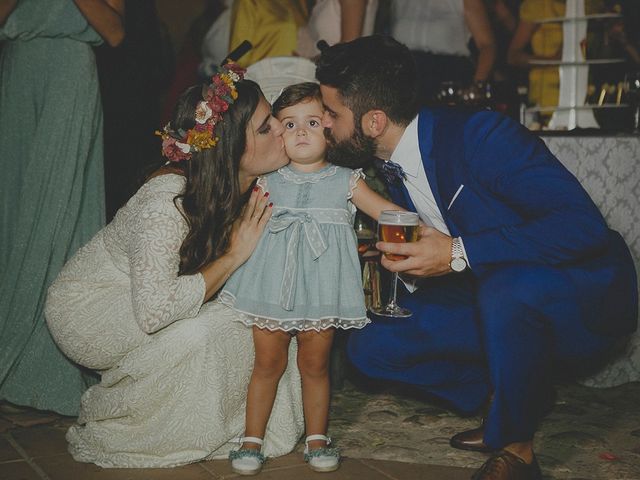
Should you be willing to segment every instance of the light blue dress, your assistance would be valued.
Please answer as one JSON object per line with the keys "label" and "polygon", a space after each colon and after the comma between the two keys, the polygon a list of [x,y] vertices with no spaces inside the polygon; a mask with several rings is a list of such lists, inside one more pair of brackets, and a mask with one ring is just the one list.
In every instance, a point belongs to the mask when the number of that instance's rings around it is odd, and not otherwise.
{"label": "light blue dress", "polygon": [[321,330],[332,327],[347,329],[361,328],[370,322],[366,314],[357,249],[357,241],[353,227],[355,207],[350,200],[353,190],[363,175],[361,171],[330,165],[316,172],[303,173],[286,166],[260,179],[258,184],[269,191],[275,210],[251,258],[232,275],[219,295],[218,300],[243,313],[241,320],[246,326],[256,325],[261,328],[286,331]]}

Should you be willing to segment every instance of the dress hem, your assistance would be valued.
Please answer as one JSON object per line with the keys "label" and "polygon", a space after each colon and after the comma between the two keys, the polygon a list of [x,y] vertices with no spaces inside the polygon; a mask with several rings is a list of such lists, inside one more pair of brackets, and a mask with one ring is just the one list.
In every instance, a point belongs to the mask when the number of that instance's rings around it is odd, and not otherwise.
{"label": "dress hem", "polygon": [[[328,321],[327,325],[317,327],[311,326],[307,326],[300,328],[295,326],[289,327],[284,327],[281,321],[277,321],[278,326],[273,326],[272,322],[277,322],[273,320],[256,317],[251,318],[241,319],[235,319],[234,321],[241,323],[248,327],[256,326],[261,329],[266,329],[270,331],[283,331],[287,332],[298,331],[314,331],[318,332],[332,328],[345,330],[354,329],[361,329],[372,322],[369,318],[365,317],[364,321],[355,325],[344,324],[338,319],[327,319],[323,319]],[[314,322],[323,322],[323,320],[304,320],[305,323]],[[249,314],[236,310],[238,313],[242,313],[248,317]]]}
{"label": "dress hem", "polygon": [[344,318],[332,316],[317,318],[293,318],[284,320],[282,319],[268,317],[239,309],[235,305],[235,299],[232,294],[224,291],[218,295],[216,301],[231,308],[238,313],[242,314],[243,318],[235,318],[232,320],[241,323],[248,327],[256,326],[262,329],[267,329],[270,331],[309,331],[313,330],[318,332],[330,328],[339,328],[344,330],[353,329],[361,329],[372,322],[367,316],[351,318]]}

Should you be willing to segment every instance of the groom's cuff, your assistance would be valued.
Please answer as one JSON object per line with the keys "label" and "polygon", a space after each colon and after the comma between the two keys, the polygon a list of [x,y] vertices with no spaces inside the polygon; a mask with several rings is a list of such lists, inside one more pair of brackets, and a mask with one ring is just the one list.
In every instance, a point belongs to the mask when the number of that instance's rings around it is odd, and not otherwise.
{"label": "groom's cuff", "polygon": [[462,237],[458,237],[459,239],[460,244],[462,248],[463,257],[466,262],[469,269],[471,269],[471,267],[466,251]]}
{"label": "groom's cuff", "polygon": [[418,285],[416,284],[417,280],[418,279],[411,277],[413,278],[406,279],[402,277],[402,274],[399,274],[398,278],[405,286],[409,293],[413,293],[414,292],[418,289]]}

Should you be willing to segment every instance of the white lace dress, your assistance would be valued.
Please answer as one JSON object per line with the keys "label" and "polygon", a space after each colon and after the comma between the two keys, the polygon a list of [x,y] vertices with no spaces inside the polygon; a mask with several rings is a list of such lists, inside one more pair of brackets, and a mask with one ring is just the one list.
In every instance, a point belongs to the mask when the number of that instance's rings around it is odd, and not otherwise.
{"label": "white lace dress", "polygon": [[[212,302],[202,305],[205,287],[201,274],[177,277],[179,261],[178,251],[187,230],[186,224],[172,200],[184,188],[184,179],[177,175],[162,175],[146,183],[109,224],[102,230],[69,261],[49,290],[45,311],[48,327],[61,350],[75,362],[99,372],[103,379],[83,394],[78,422],[66,433],[70,451],[76,460],[95,463],[104,467],[169,467],[211,458],[225,457],[235,444],[230,441],[243,434],[246,396],[254,355],[251,330],[237,321],[237,314],[223,304]],[[271,418],[267,427],[263,452],[268,456],[284,455],[292,450],[303,432],[300,380],[296,365],[294,344],[289,356],[289,366],[281,380]]]}

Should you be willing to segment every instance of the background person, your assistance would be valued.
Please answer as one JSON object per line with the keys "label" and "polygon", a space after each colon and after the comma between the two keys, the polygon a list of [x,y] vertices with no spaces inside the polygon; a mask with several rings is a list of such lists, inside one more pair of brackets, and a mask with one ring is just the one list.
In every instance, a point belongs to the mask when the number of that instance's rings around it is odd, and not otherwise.
{"label": "background person", "polygon": [[[495,61],[496,49],[494,37],[483,0],[425,0],[421,1],[403,0],[391,0],[390,33],[392,37],[405,44],[411,49],[418,69],[420,104],[432,103],[442,82],[447,81],[455,82],[461,87],[466,88],[475,83],[488,81]],[[477,59],[474,64],[469,47],[469,42],[472,38],[477,52]]]}
{"label": "background person", "polygon": [[248,40],[254,47],[239,60],[239,64],[245,67],[265,58],[283,56],[292,56],[297,47],[297,33],[299,28],[307,22],[308,18],[307,0],[234,0],[231,9],[230,40],[229,39],[230,50],[237,48],[243,41]]}
{"label": "background person", "polygon": [[[507,54],[508,63],[520,69],[528,71],[528,100],[530,105],[544,108],[557,106],[559,99],[560,77],[558,64],[546,65],[534,65],[538,61],[560,61],[562,57],[563,33],[563,21],[547,22],[543,20],[560,19],[565,17],[566,0],[523,0],[520,9],[519,22],[508,49]],[[605,13],[605,4],[603,0],[585,0],[585,11],[586,15],[601,13]],[[585,46],[585,56],[592,54],[591,47],[593,46],[592,35],[588,34]],[[540,112],[542,123],[547,123],[553,113],[553,109]],[[593,76],[595,65],[590,67]],[[607,65],[606,70],[616,66]]]}
{"label": "background person", "polygon": [[320,52],[316,45],[318,41],[325,40],[329,45],[350,41],[361,36],[367,36],[373,34],[378,6],[378,0],[316,0],[313,4],[307,24],[302,26],[298,31],[296,54],[311,59],[316,57]]}
{"label": "background person", "polygon": [[23,0],[0,0],[0,41],[4,41],[0,59],[0,160],[3,169],[0,184],[0,398],[19,405],[71,415],[77,414],[80,396],[95,379],[66,358],[54,344],[46,327],[43,313],[46,291],[68,258],[104,225],[105,213],[103,159],[103,117],[93,46],[105,42],[112,46],[118,45],[124,37],[122,0],[77,0],[73,1]]}

